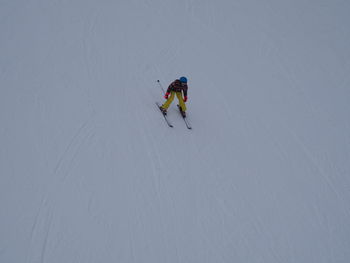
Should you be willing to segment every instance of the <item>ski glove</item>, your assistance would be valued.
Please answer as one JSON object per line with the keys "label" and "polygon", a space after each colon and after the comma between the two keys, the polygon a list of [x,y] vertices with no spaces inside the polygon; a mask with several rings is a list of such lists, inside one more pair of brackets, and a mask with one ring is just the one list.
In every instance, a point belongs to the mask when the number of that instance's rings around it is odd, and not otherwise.
{"label": "ski glove", "polygon": [[187,96],[185,96],[183,100],[185,103],[187,100]]}
{"label": "ski glove", "polygon": [[164,97],[165,99],[169,99],[168,98],[170,94],[170,93],[167,92]]}

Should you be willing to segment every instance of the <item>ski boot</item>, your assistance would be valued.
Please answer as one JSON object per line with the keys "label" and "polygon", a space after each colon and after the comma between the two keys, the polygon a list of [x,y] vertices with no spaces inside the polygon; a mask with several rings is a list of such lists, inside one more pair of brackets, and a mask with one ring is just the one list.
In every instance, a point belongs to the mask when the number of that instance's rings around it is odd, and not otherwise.
{"label": "ski boot", "polygon": [[186,118],[186,111],[185,113],[179,105],[177,105],[183,118]]}
{"label": "ski boot", "polygon": [[164,115],[167,115],[167,110],[161,106],[159,108]]}

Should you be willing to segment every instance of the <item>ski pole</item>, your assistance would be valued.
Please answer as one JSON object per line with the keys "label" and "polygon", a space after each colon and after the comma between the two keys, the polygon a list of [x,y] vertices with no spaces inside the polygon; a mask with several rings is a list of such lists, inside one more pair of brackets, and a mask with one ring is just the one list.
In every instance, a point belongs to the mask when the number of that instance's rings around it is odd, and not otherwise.
{"label": "ski pole", "polygon": [[164,96],[165,94],[165,92],[163,87],[160,82],[160,80],[157,80],[157,82],[159,85],[163,93]]}

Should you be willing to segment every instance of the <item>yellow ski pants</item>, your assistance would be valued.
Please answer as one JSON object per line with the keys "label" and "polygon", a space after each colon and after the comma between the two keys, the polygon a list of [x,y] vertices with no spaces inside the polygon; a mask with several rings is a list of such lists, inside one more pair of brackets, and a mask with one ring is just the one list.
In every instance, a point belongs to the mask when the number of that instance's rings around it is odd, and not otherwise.
{"label": "yellow ski pants", "polygon": [[182,93],[183,92],[177,92],[171,91],[170,95],[166,102],[162,105],[162,108],[167,109],[168,109],[168,108],[174,99],[175,95],[175,93],[177,97],[179,102],[179,105],[184,112],[186,111],[186,106],[183,100]]}

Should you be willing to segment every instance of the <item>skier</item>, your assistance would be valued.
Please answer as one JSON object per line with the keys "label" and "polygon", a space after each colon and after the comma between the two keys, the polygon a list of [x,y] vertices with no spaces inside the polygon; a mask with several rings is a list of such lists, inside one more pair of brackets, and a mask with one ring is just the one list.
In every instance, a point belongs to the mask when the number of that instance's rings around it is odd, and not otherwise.
{"label": "skier", "polygon": [[181,112],[184,117],[186,116],[186,107],[185,103],[187,100],[187,93],[188,89],[187,82],[187,78],[185,77],[179,77],[181,78],[177,79],[170,84],[168,88],[164,97],[167,100],[160,108],[163,113],[166,114],[168,108],[172,102],[175,96],[176,95],[179,101],[179,105],[180,109]]}

